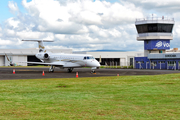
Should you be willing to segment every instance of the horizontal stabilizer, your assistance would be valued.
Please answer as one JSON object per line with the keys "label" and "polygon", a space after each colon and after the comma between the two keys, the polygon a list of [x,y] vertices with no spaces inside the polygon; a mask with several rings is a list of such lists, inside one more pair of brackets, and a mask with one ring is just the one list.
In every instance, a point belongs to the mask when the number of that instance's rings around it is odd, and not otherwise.
{"label": "horizontal stabilizer", "polygon": [[43,53],[47,52],[45,49],[44,44],[43,46],[43,42],[54,42],[51,40],[21,40],[23,41],[27,41],[38,42],[39,52],[40,53],[41,52],[45,52]]}
{"label": "horizontal stabilizer", "polygon": [[23,41],[27,41],[38,42],[55,42],[52,40],[21,40]]}

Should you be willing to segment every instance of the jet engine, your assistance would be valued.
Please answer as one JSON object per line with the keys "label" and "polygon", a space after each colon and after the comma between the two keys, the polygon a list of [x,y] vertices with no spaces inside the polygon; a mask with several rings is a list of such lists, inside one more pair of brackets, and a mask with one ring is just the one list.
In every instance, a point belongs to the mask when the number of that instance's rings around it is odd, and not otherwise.
{"label": "jet engine", "polygon": [[44,55],[44,59],[49,59],[50,57],[48,53],[45,53]]}
{"label": "jet engine", "polygon": [[41,60],[45,60],[43,59],[48,60],[50,58],[50,54],[48,53],[40,53],[36,54],[36,57]]}

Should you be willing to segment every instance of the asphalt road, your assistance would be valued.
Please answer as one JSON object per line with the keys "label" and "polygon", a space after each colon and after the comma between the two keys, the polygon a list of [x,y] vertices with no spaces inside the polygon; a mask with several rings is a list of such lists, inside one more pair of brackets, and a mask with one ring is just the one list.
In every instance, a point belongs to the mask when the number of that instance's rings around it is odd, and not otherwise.
{"label": "asphalt road", "polygon": [[[48,78],[75,78],[76,76],[76,72],[78,72],[78,76],[81,77],[93,77],[110,76],[117,76],[118,73],[120,77],[121,76],[138,75],[150,75],[167,74],[176,73],[180,73],[180,71],[179,70],[173,71],[175,70],[148,70],[130,69],[100,69],[96,70],[96,74],[91,74],[91,69],[89,68],[78,68],[74,69],[72,73],[68,73],[67,70],[68,69],[60,69],[56,68],[54,72],[55,73],[49,73],[49,68],[40,68],[34,67],[36,68],[26,67],[21,67],[23,68],[15,67],[0,67],[0,80],[5,80],[22,79],[31,79]],[[43,76],[42,77],[42,73],[44,70],[45,75]],[[13,74],[13,69],[15,69],[15,74]]]}

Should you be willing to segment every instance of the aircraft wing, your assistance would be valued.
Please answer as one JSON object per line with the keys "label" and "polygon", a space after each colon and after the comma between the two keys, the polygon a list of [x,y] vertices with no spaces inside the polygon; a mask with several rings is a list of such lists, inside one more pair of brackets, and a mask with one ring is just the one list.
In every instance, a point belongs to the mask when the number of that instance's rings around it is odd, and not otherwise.
{"label": "aircraft wing", "polygon": [[28,63],[33,64],[46,65],[50,65],[62,67],[67,68],[76,68],[81,67],[81,65],[74,63],[69,62],[67,65],[67,62],[61,61],[56,62],[58,61],[50,63],[38,62],[19,62],[22,63]]}
{"label": "aircraft wing", "polygon": [[62,62],[54,62],[50,63],[38,62],[19,62],[22,63],[26,63],[35,64],[48,65],[60,66],[64,66],[64,63]]}

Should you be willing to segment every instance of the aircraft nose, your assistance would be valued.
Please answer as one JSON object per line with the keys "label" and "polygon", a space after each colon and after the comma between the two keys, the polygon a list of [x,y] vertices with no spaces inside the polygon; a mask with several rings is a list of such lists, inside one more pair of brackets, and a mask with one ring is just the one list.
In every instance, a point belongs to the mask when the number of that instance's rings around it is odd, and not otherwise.
{"label": "aircraft nose", "polygon": [[101,66],[99,62],[97,61],[96,60],[97,67],[100,67]]}

